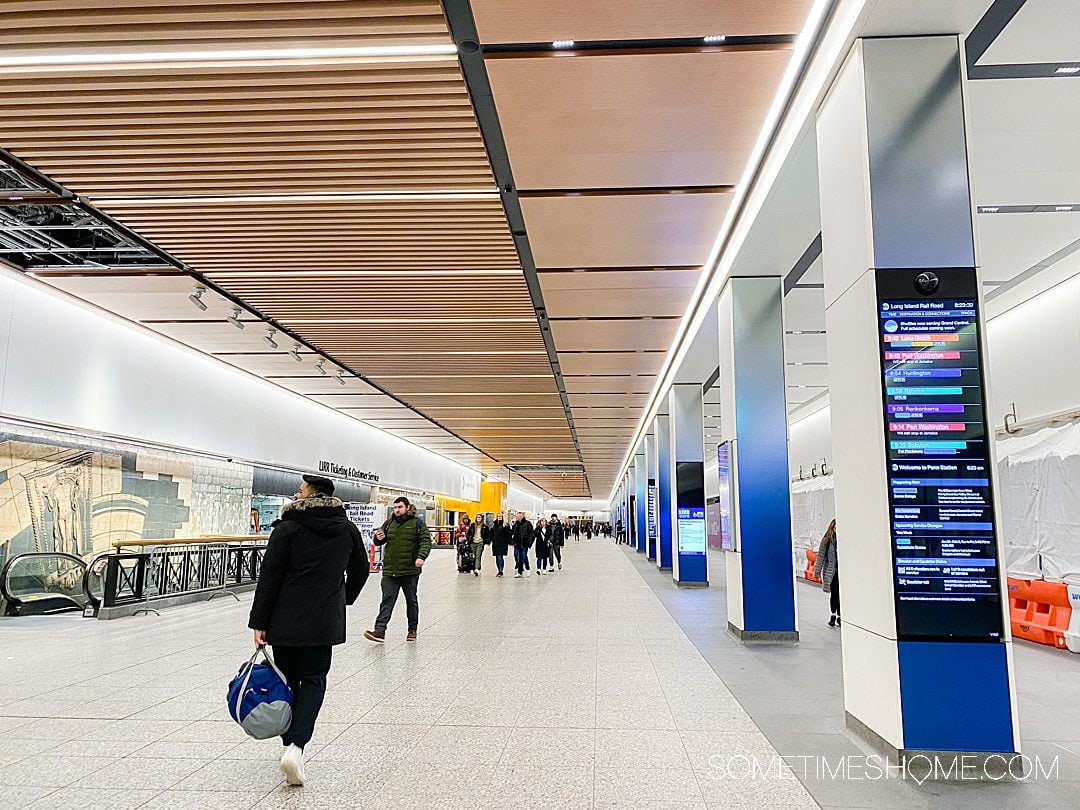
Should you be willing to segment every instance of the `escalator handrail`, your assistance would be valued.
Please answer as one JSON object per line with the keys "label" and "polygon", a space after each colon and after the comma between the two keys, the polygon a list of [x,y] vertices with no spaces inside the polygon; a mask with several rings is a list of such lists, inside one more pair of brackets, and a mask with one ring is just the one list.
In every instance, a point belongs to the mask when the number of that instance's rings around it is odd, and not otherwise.
{"label": "escalator handrail", "polygon": [[103,551],[95,554],[87,560],[82,580],[82,590],[87,604],[92,605],[96,610],[100,605],[100,600],[90,591],[90,578],[93,568],[98,561],[108,557],[115,552],[112,551]]}
{"label": "escalator handrail", "polygon": [[[29,558],[42,557],[58,557],[65,558],[85,567],[86,563],[83,559],[77,556],[61,552],[27,552],[15,556],[8,559],[0,570],[0,597],[9,604],[18,605],[24,603],[22,599],[9,593],[6,586],[8,575],[11,569],[18,561]],[[70,598],[63,594],[55,594],[55,596]],[[71,600],[74,605],[76,600]]]}

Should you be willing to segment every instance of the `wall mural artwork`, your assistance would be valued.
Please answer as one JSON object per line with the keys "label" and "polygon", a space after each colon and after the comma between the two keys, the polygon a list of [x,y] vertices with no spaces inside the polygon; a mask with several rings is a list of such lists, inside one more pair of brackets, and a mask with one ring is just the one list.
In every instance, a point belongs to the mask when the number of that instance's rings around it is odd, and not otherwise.
{"label": "wall mural artwork", "polygon": [[189,536],[197,534],[246,534],[251,506],[251,467],[176,453],[151,451],[103,441],[98,446],[78,445],[60,433],[37,431],[31,436],[0,432],[0,562],[19,554],[34,552],[60,552],[84,558],[111,548],[116,542]]}

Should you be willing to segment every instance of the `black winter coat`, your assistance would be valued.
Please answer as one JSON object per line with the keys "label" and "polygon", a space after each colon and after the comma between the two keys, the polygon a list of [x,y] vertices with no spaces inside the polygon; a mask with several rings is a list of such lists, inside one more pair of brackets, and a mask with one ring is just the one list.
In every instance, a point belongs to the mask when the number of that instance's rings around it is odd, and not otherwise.
{"label": "black winter coat", "polygon": [[550,547],[545,535],[545,530],[538,527],[534,532],[535,553],[537,558],[547,557],[550,552]]}
{"label": "black winter coat", "polygon": [[316,496],[297,500],[285,506],[280,523],[271,534],[262,564],[248,623],[249,628],[266,630],[268,644],[301,647],[341,644],[345,642],[345,607],[356,600],[368,577],[369,567],[366,549],[358,528],[347,518],[342,502],[334,497]]}
{"label": "black winter coat", "polygon": [[514,523],[512,527],[512,543],[516,546],[521,546],[525,548],[529,548],[533,540],[534,528],[531,522],[527,519],[523,519]]}
{"label": "black winter coat", "polygon": [[548,523],[545,528],[545,539],[550,546],[561,546],[565,545],[563,527],[561,523]]}
{"label": "black winter coat", "polygon": [[489,528],[489,536],[491,543],[491,551],[492,555],[507,556],[512,537],[511,527],[502,521],[497,521]]}

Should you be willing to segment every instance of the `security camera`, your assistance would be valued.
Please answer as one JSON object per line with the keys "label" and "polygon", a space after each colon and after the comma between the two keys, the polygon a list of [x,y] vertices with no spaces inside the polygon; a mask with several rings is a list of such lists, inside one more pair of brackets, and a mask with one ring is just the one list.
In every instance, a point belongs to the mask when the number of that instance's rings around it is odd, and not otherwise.
{"label": "security camera", "polygon": [[932,272],[923,272],[916,276],[914,283],[915,289],[921,294],[927,296],[931,295],[937,291],[940,285],[940,280],[937,275]]}

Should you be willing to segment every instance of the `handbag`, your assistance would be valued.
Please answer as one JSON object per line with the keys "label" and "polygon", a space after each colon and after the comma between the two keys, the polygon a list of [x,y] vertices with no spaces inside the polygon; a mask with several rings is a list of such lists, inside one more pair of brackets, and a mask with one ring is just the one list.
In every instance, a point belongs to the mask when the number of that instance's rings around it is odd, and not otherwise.
{"label": "handbag", "polygon": [[[293,694],[286,677],[277,667],[265,647],[260,647],[240,669],[228,686],[228,706],[230,715],[248,735],[256,739],[266,739],[286,733],[291,725]],[[264,658],[264,663],[255,663],[261,652]]]}

